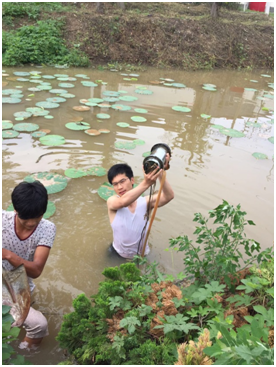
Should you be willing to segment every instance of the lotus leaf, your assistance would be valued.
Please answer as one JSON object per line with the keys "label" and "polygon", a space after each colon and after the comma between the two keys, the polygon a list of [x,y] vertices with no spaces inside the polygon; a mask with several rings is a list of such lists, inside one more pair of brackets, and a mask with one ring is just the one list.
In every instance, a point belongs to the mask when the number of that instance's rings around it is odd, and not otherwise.
{"label": "lotus leaf", "polygon": [[47,98],[46,101],[51,102],[57,103],[66,102],[66,99],[61,97],[49,97],[51,98]]}
{"label": "lotus leaf", "polygon": [[259,159],[268,159],[267,155],[262,153],[256,152],[255,151],[252,155],[254,158]]}
{"label": "lotus leaf", "polygon": [[36,173],[26,176],[23,181],[29,182],[33,182],[37,180],[41,182],[45,187],[49,195],[50,194],[51,194],[59,192],[65,189],[67,185],[68,181],[67,178],[57,173],[45,172],[38,172],[40,173]]}
{"label": "lotus leaf", "polygon": [[36,87],[38,88],[36,89],[41,90],[51,90],[52,88],[52,86],[48,85],[42,85],[42,84]]}
{"label": "lotus leaf", "polygon": [[104,96],[113,97],[119,97],[120,93],[116,91],[105,91],[102,93]]}
{"label": "lotus leaf", "polygon": [[100,113],[96,115],[97,118],[102,119],[109,119],[110,117],[110,115],[108,114]]}
{"label": "lotus leaf", "polygon": [[12,121],[8,120],[2,120],[2,130],[10,129],[14,126],[13,125]]}
{"label": "lotus leaf", "polygon": [[19,92],[15,89],[7,89],[2,91],[2,95],[8,95],[13,94]]}
{"label": "lotus leaf", "polygon": [[173,88],[174,87],[180,88],[184,88],[187,86],[181,83],[172,83]]}
{"label": "lotus leaf", "polygon": [[52,89],[48,91],[51,93],[56,94],[62,95],[60,94],[66,94],[68,91],[64,89]]}
{"label": "lotus leaf", "polygon": [[24,118],[22,117],[16,117],[15,120],[18,121],[24,121]]}
{"label": "lotus leaf", "polygon": [[55,76],[49,75],[42,75],[42,78],[49,79],[55,79]]}
{"label": "lotus leaf", "polygon": [[60,106],[58,103],[56,103],[45,101],[40,101],[42,102],[38,102],[37,101],[36,106],[45,108],[49,109],[56,108]]}
{"label": "lotus leaf", "polygon": [[55,118],[51,115],[45,115],[44,118],[47,119],[52,119]]}
{"label": "lotus leaf", "polygon": [[19,76],[28,76],[31,74],[28,72],[13,72],[14,75]]}
{"label": "lotus leaf", "polygon": [[84,74],[77,74],[74,76],[82,78],[87,78],[88,76]]}
{"label": "lotus leaf", "polygon": [[172,109],[176,111],[183,112],[190,112],[191,110],[190,108],[181,106],[173,106]]}
{"label": "lotus leaf", "polygon": [[258,81],[256,80],[250,80],[250,82],[258,83]]}
{"label": "lotus leaf", "polygon": [[273,145],[274,143],[274,136],[269,138],[268,137],[268,141],[270,141]]}
{"label": "lotus leaf", "polygon": [[22,102],[21,101],[21,99],[17,98],[8,97],[4,97],[3,99],[2,97],[2,102],[3,104],[6,103],[14,104]]}
{"label": "lotus leaf", "polygon": [[88,129],[90,130],[86,130],[85,133],[92,136],[96,136],[101,134],[102,133],[95,129]]}
{"label": "lotus leaf", "polygon": [[58,86],[62,88],[71,88],[75,87],[75,85],[70,83],[59,83]]}
{"label": "lotus leaf", "polygon": [[73,109],[77,111],[83,112],[84,111],[89,111],[90,109],[90,107],[86,106],[74,106]]}
{"label": "lotus leaf", "polygon": [[146,157],[150,155],[151,153],[151,151],[146,151],[148,152],[145,152],[141,155],[144,157]]}
{"label": "lotus leaf", "polygon": [[74,94],[68,93],[67,93],[60,94],[60,97],[67,98],[73,98],[76,96]]}
{"label": "lotus leaf", "polygon": [[34,92],[38,92],[42,90],[40,89],[39,89],[36,87],[31,87],[33,88],[28,88],[28,90]]}
{"label": "lotus leaf", "polygon": [[112,106],[113,109],[123,111],[131,110],[131,107],[126,105],[118,104],[116,104]]}
{"label": "lotus leaf", "polygon": [[248,91],[252,91],[257,92],[257,89],[251,88],[244,88],[244,90]]}
{"label": "lotus leaf", "polygon": [[140,146],[145,144],[145,141],[140,139],[137,139],[133,140],[133,143],[137,144],[135,145],[140,145]]}
{"label": "lotus leaf", "polygon": [[247,124],[245,125],[259,128],[261,127],[261,124],[256,122],[249,122],[251,121],[245,123]]}
{"label": "lotus leaf", "polygon": [[44,136],[47,134],[45,132],[41,131],[37,131],[31,134],[31,136],[35,138],[39,138]]}
{"label": "lotus leaf", "polygon": [[211,124],[211,128],[218,129],[219,130],[224,129],[224,126],[220,125],[213,124],[212,126]]}
{"label": "lotus leaf", "polygon": [[26,132],[31,132],[39,129],[39,126],[37,124],[31,123],[21,123],[14,125],[13,129],[16,131],[21,132],[28,131]]}
{"label": "lotus leaf", "polygon": [[208,83],[204,83],[203,86],[212,88],[216,88],[216,85]]}
{"label": "lotus leaf", "polygon": [[139,98],[132,96],[120,96],[119,99],[125,101],[130,101],[128,102],[132,101],[135,101]]}
{"label": "lotus leaf", "polygon": [[42,144],[48,146],[57,146],[62,145],[66,143],[66,141],[64,137],[59,135],[47,135],[43,137],[42,137],[39,139]]}
{"label": "lotus leaf", "polygon": [[129,127],[130,125],[130,124],[123,122],[119,122],[117,123],[116,124],[116,125],[124,128],[125,127]]}
{"label": "lotus leaf", "polygon": [[236,137],[241,138],[239,137],[244,137],[244,133],[241,132],[237,130],[229,128],[224,128],[219,130],[222,134],[232,137]]}
{"label": "lotus leaf", "polygon": [[38,116],[42,116],[46,117],[49,113],[49,111],[47,110],[41,110],[36,112],[32,115],[35,117]]}
{"label": "lotus leaf", "polygon": [[100,98],[92,98],[88,99],[88,102],[96,103],[97,104],[103,102],[104,100]]}
{"label": "lotus leaf", "polygon": [[139,77],[141,75],[137,74],[129,74],[129,76],[134,77]]}
{"label": "lotus leaf", "polygon": [[265,74],[261,74],[261,76],[266,77],[272,77],[269,75]]}
{"label": "lotus leaf", "polygon": [[141,108],[137,108],[133,110],[135,110],[135,112],[140,113],[148,113],[148,110]]}
{"label": "lotus leaf", "polygon": [[16,117],[19,117],[28,118],[32,116],[32,112],[28,111],[22,111],[14,113],[15,118]]}
{"label": "lotus leaf", "polygon": [[82,86],[91,87],[96,87],[99,85],[95,83],[90,81],[82,81],[80,82],[84,85]]}
{"label": "lotus leaf", "polygon": [[121,94],[127,94],[128,92],[123,90],[119,90],[118,93]]}
{"label": "lotus leaf", "polygon": [[135,92],[139,94],[148,95],[154,94],[153,93],[153,92],[149,90],[145,89],[145,90],[140,89],[136,89]]}
{"label": "lotus leaf", "polygon": [[98,131],[101,133],[110,133],[110,130],[106,129],[99,129]]}
{"label": "lotus leaf", "polygon": [[82,122],[70,122],[65,124],[66,127],[71,130],[88,130],[86,129],[90,128],[90,124],[86,122],[80,121]]}
{"label": "lotus leaf", "polygon": [[96,105],[99,107],[102,108],[109,108],[112,106],[110,104],[106,103],[101,103]]}
{"label": "lotus leaf", "polygon": [[14,138],[18,136],[19,134],[19,132],[12,130],[6,130],[2,131],[2,138]]}
{"label": "lotus leaf", "polygon": [[132,121],[137,122],[145,122],[148,120],[146,118],[139,116],[132,116],[131,119]]}
{"label": "lotus leaf", "polygon": [[29,81],[29,79],[23,78],[17,78],[17,81],[26,82],[24,81]]}
{"label": "lotus leaf", "polygon": [[78,178],[82,177],[87,176],[87,174],[84,170],[78,169],[70,168],[66,170],[65,170],[64,174],[66,174],[64,175],[70,178]]}
{"label": "lotus leaf", "polygon": [[119,98],[113,97],[106,97],[105,96],[104,101],[108,102],[112,102],[110,103],[118,101]]}
{"label": "lotus leaf", "polygon": [[118,142],[119,141],[115,142],[115,147],[119,149],[124,149],[128,150],[135,149],[136,145],[135,143],[131,142],[124,142],[120,141]]}
{"label": "lotus leaf", "polygon": [[201,114],[201,117],[205,119],[207,119],[211,118],[211,115],[203,114]]}
{"label": "lotus leaf", "polygon": [[98,176],[98,177],[105,176],[107,173],[106,169],[102,167],[91,167],[93,168],[89,168],[86,172],[87,172],[87,175],[91,175]]}
{"label": "lotus leaf", "polygon": [[104,182],[100,187],[97,192],[100,197],[105,200],[106,200],[110,197],[116,194],[115,193],[115,192],[112,185],[110,183],[106,182]]}
{"label": "lotus leaf", "polygon": [[85,103],[86,106],[93,107],[98,106],[98,104],[93,102],[89,102],[89,101]]}
{"label": "lotus leaf", "polygon": [[70,76],[66,74],[54,74],[55,78],[56,77],[68,78]]}
{"label": "lotus leaf", "polygon": [[209,86],[203,86],[202,89],[209,91],[217,91],[217,89],[213,87]]}

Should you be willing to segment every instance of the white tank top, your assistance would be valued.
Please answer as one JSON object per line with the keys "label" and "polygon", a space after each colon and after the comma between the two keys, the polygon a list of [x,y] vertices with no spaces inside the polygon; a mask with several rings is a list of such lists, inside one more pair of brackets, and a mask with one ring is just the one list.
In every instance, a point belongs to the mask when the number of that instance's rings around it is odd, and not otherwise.
{"label": "white tank top", "polygon": [[[149,224],[149,221],[143,233],[143,237],[141,241],[142,232],[146,222],[147,203],[145,197],[139,197],[137,200],[137,204],[134,214],[126,207],[117,210],[115,217],[111,225],[113,232],[113,246],[120,256],[131,259],[135,255],[137,255],[138,247],[139,245],[139,255],[142,249]],[[147,242],[145,253],[146,256],[150,251]]]}

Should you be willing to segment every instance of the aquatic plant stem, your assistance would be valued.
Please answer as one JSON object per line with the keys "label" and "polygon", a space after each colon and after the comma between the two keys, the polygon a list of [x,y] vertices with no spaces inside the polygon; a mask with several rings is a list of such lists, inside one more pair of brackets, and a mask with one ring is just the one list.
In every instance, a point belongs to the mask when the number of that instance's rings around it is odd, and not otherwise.
{"label": "aquatic plant stem", "polygon": [[151,218],[149,226],[144,243],[142,248],[141,257],[145,257],[144,256],[146,245],[149,235],[153,221],[154,220],[157,209],[159,203],[160,197],[164,183],[166,176],[166,171],[164,170],[161,182],[160,181],[160,186],[158,194],[156,200],[153,212]]}

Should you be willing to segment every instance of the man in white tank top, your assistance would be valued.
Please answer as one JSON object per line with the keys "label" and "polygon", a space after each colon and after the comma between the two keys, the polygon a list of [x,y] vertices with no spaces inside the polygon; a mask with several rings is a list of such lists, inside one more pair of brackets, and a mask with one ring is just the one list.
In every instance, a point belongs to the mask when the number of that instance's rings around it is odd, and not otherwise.
{"label": "man in white tank top", "polygon": [[[158,168],[146,174],[144,170],[144,179],[139,185],[133,188],[134,182],[133,172],[130,166],[126,164],[116,164],[109,169],[108,174],[109,183],[113,185],[116,194],[107,200],[108,213],[110,222],[113,232],[113,241],[112,245],[115,250],[121,257],[131,259],[136,255],[141,253],[147,231],[148,224],[147,219],[147,206],[150,205],[151,210],[154,206],[157,198],[157,194],[152,195],[152,197],[147,196],[143,197],[141,195],[152,185],[156,182],[157,178],[161,179],[163,174],[163,170]],[[174,198],[174,193],[168,181],[165,179],[158,205],[160,207],[166,204]],[[164,168],[168,170],[169,164],[170,156],[167,152]],[[149,253],[148,243],[146,246],[145,255]]]}

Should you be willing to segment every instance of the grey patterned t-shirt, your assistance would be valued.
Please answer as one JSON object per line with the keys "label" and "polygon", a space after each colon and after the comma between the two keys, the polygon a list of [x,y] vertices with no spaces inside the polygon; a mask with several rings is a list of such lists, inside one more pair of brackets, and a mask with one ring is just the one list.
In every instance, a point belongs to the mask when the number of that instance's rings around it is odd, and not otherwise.
{"label": "grey patterned t-shirt", "polygon": [[[2,209],[2,247],[11,251],[25,260],[29,261],[33,261],[35,252],[37,247],[40,246],[52,247],[55,237],[56,232],[56,228],[54,224],[47,220],[42,218],[38,225],[32,234],[28,238],[21,240],[17,235],[15,231],[15,212],[8,212]],[[14,266],[10,264],[7,260],[2,260],[2,264],[3,268],[10,271],[14,269]],[[32,278],[28,277],[29,282],[30,286],[30,289],[32,292],[35,286],[33,282],[32,283]]]}

